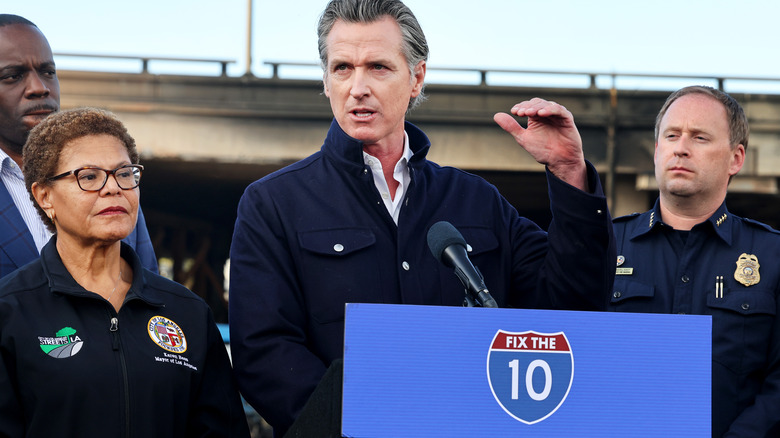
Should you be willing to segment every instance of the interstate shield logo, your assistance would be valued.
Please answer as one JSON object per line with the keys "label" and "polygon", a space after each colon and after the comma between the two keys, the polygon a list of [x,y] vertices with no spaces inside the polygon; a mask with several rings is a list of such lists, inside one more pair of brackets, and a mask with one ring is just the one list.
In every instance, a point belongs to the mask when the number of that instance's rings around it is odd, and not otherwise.
{"label": "interstate shield logo", "polygon": [[568,394],[573,380],[573,354],[568,340],[563,332],[553,333],[541,333],[530,331],[519,333],[499,330],[494,337],[489,350],[487,360],[487,372],[490,388],[498,404],[511,416],[517,420],[526,424],[537,423],[549,417],[562,405]]}

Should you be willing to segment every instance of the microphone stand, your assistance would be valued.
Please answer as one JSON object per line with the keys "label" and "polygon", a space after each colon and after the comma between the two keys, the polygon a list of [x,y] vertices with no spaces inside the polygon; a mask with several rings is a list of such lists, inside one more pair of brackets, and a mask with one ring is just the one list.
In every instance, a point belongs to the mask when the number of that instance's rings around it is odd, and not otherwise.
{"label": "microphone stand", "polygon": [[[486,287],[476,292],[471,292],[467,286],[464,290],[465,292],[463,307],[480,307],[499,308],[496,302],[489,293]],[[460,278],[464,285],[468,284],[464,274],[460,273],[460,271],[456,268],[456,275]],[[474,268],[480,279],[483,279],[482,274],[476,266]]]}
{"label": "microphone stand", "polygon": [[463,307],[477,307],[498,308],[496,301],[491,297],[487,290],[480,291],[476,299],[471,295],[466,288],[464,298]]}

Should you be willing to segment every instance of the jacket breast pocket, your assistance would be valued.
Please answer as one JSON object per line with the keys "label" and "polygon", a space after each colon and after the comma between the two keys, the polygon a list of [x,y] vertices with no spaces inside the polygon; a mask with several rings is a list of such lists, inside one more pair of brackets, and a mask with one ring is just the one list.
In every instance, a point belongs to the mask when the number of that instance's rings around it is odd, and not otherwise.
{"label": "jacket breast pocket", "polygon": [[321,324],[343,320],[346,302],[379,302],[381,297],[371,293],[376,288],[371,286],[382,283],[382,276],[376,251],[376,237],[370,228],[340,228],[299,232],[298,237],[301,250],[301,272],[300,279],[304,293],[305,305],[315,320]]}
{"label": "jacket breast pocket", "polygon": [[[503,299],[504,284],[500,283],[501,279],[502,266],[497,262],[498,258],[496,251],[499,246],[497,237],[492,229],[480,226],[455,225],[456,229],[461,233],[467,245],[467,251],[469,259],[473,265],[482,275],[486,285],[494,299],[498,300]],[[441,284],[440,288],[444,293],[442,299],[442,305],[462,305],[465,294],[463,285],[454,274],[453,269],[441,267],[444,269],[439,269],[439,276]]]}
{"label": "jacket breast pocket", "polygon": [[480,255],[490,252],[498,248],[498,240],[493,230],[486,227],[466,226],[458,227],[458,228],[467,244],[470,258],[479,258]]}
{"label": "jacket breast pocket", "polygon": [[713,359],[737,373],[748,373],[762,368],[765,360],[767,346],[771,339],[772,328],[775,321],[777,310],[777,302],[773,291],[765,289],[739,288],[724,291],[723,298],[716,298],[714,294],[708,294],[707,305],[713,318]]}

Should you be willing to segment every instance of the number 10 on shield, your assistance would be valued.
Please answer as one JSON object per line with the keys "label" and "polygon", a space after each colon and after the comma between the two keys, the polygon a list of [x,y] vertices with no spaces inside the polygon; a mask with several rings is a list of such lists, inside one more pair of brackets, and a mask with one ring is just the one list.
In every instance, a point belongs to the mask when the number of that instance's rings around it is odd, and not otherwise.
{"label": "number 10 on shield", "polygon": [[573,381],[573,356],[570,344],[564,333],[515,332],[499,330],[492,341],[487,360],[488,383],[496,401],[505,412],[517,420],[527,424],[533,424],[548,418],[562,405],[567,396]]}

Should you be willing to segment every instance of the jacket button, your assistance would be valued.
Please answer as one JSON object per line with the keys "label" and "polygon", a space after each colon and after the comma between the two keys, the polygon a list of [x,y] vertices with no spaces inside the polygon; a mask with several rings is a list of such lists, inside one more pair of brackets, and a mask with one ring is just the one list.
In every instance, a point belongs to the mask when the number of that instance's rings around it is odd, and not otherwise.
{"label": "jacket button", "polygon": [[746,311],[749,310],[750,306],[749,303],[743,303],[741,306],[742,309]]}
{"label": "jacket button", "polygon": [[618,291],[616,291],[613,293],[613,297],[616,298],[616,299],[621,297],[622,295],[622,293]]}
{"label": "jacket button", "polygon": [[333,250],[336,252],[341,252],[344,250],[344,246],[341,244],[336,244],[333,246]]}
{"label": "jacket button", "polygon": [[402,264],[403,269],[409,272],[410,266],[408,262],[404,261]]}
{"label": "jacket button", "polygon": [[683,275],[681,278],[681,279],[684,283],[688,283],[690,280],[689,276],[687,275]]}

